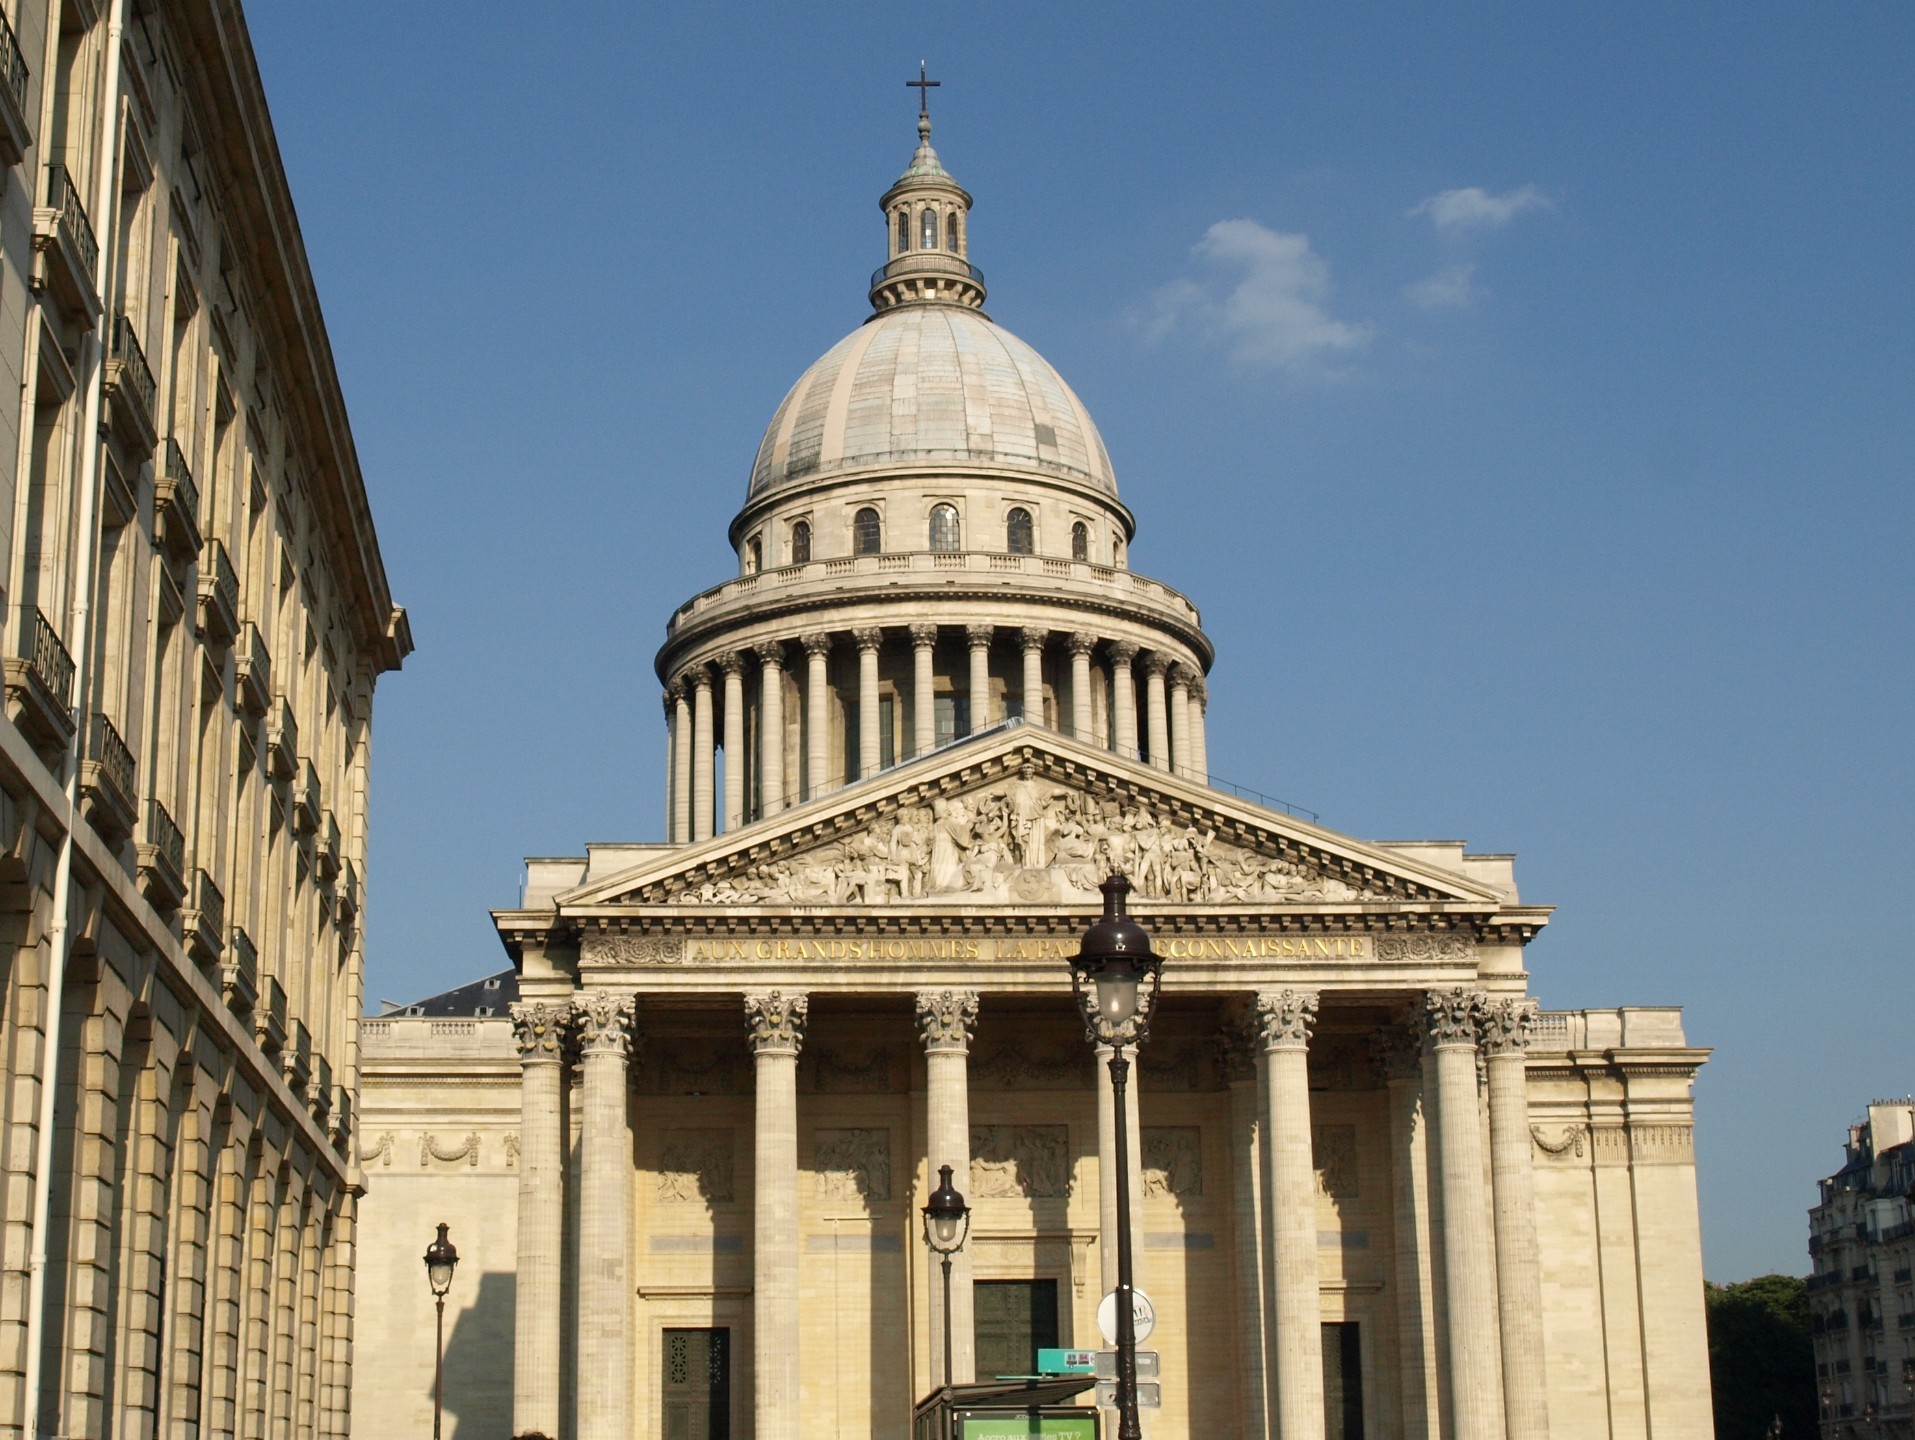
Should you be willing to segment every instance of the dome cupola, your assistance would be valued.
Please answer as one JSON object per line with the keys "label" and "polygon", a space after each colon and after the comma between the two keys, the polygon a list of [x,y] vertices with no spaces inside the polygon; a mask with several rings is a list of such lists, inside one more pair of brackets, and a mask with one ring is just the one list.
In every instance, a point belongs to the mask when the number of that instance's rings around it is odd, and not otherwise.
{"label": "dome cupola", "polygon": [[930,141],[932,125],[928,110],[928,90],[941,83],[928,80],[922,63],[919,81],[905,83],[920,90],[919,145],[907,169],[879,200],[887,232],[887,262],[872,275],[869,300],[878,314],[903,305],[935,303],[981,309],[986,296],[983,273],[968,262],[968,216],[973,199],[944,168]]}

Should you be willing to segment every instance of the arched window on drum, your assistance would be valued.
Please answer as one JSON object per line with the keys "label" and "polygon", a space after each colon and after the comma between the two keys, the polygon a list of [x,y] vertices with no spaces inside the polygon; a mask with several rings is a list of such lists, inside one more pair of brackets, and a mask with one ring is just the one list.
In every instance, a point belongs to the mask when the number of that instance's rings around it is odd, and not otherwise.
{"label": "arched window on drum", "polygon": [[1089,528],[1083,521],[1073,523],[1071,535],[1071,553],[1074,560],[1084,561],[1089,559]]}
{"label": "arched window on drum", "polygon": [[1007,517],[1006,536],[1007,553],[1025,555],[1034,553],[1034,523],[1029,511],[1021,507],[1011,509]]}
{"label": "arched window on drum", "polygon": [[878,511],[871,507],[862,507],[855,514],[853,524],[853,554],[857,556],[879,554],[882,547],[881,521]]}
{"label": "arched window on drum", "polygon": [[960,249],[960,216],[958,212],[954,212],[947,217],[945,224],[945,230],[946,248],[955,255]]}
{"label": "arched window on drum", "polygon": [[955,553],[961,549],[961,531],[959,513],[953,505],[941,502],[931,510],[929,529],[929,548],[935,553]]}
{"label": "arched window on drum", "polygon": [[907,210],[899,210],[897,218],[897,251],[901,255],[910,250],[910,218]]}
{"label": "arched window on drum", "polygon": [[810,562],[812,554],[812,536],[810,523],[801,519],[793,525],[791,532],[791,564],[805,564]]}
{"label": "arched window on drum", "polygon": [[744,574],[749,575],[757,575],[762,568],[762,541],[755,535],[746,542],[744,558]]}
{"label": "arched window on drum", "polygon": [[935,210],[927,208],[921,211],[919,248],[925,250],[936,250],[938,246],[938,216]]}

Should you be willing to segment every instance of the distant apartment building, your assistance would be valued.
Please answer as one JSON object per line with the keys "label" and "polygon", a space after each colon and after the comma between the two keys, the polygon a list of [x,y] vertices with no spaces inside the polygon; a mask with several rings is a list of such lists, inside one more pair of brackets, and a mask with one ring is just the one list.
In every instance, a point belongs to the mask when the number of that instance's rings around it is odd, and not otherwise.
{"label": "distant apartment building", "polygon": [[354,1227],[353,1131],[366,855],[366,789],[373,686],[410,649],[405,617],[390,596],[337,375],[245,23],[237,0],[7,0],[0,14],[0,407],[0,534],[5,714],[0,726],[0,1248],[0,1435],[345,1435]]}
{"label": "distant apartment building", "polygon": [[1849,1127],[1843,1168],[1820,1182],[1820,1201],[1810,1212],[1810,1249],[1814,1271],[1808,1283],[1822,1429],[1825,1438],[1860,1433],[1915,1434],[1915,1212],[1911,1211],[1911,1191],[1915,1189],[1915,1100],[1871,1102],[1864,1120]]}

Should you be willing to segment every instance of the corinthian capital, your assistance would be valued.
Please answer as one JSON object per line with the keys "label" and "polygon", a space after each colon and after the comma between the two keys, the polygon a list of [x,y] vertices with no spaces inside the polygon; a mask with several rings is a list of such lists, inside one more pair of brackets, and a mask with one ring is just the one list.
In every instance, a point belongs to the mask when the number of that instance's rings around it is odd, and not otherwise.
{"label": "corinthian capital", "polygon": [[990,624],[969,624],[964,627],[970,649],[988,649],[992,643],[995,635],[996,627]]}
{"label": "corinthian capital", "polygon": [[716,666],[728,677],[742,677],[747,669],[747,658],[742,652],[728,651],[716,657]]}
{"label": "corinthian capital", "polygon": [[538,1002],[517,1002],[508,1007],[516,1044],[522,1061],[550,1060],[555,1062],[561,1058],[572,1013],[570,1006]]}
{"label": "corinthian capital", "polygon": [[860,651],[875,651],[881,648],[882,640],[882,628],[874,626],[861,627],[853,631],[853,638]]}
{"label": "corinthian capital", "polygon": [[932,1053],[966,1053],[975,1027],[980,999],[975,990],[920,990],[916,995],[916,1015],[925,1049]]}
{"label": "corinthian capital", "polygon": [[1097,637],[1091,632],[1076,631],[1068,634],[1066,641],[1067,650],[1073,656],[1089,656],[1095,648]]}
{"label": "corinthian capital", "polygon": [[629,1055],[633,1041],[634,999],[629,996],[621,996],[605,991],[588,991],[573,997],[572,1014],[580,1049],[585,1056],[610,1054],[623,1058]]}
{"label": "corinthian capital", "polygon": [[804,992],[750,991],[744,997],[749,1042],[755,1054],[784,1054],[797,1055],[802,1046],[808,1007],[808,997]]}
{"label": "corinthian capital", "polygon": [[1116,641],[1107,646],[1107,652],[1113,664],[1128,668],[1138,655],[1140,647],[1133,642],[1125,641]]}
{"label": "corinthian capital", "polygon": [[801,636],[800,641],[808,656],[821,657],[828,657],[832,649],[832,635],[824,632],[813,632]]}
{"label": "corinthian capital", "polygon": [[774,670],[782,667],[785,656],[785,642],[773,639],[756,642],[753,649],[763,667]]}
{"label": "corinthian capital", "polygon": [[1528,997],[1506,997],[1489,1001],[1482,1010],[1480,1021],[1481,1042],[1487,1055],[1493,1057],[1523,1054],[1530,1042],[1536,1024],[1538,1009],[1536,1002]]}
{"label": "corinthian capital", "polygon": [[1486,1001],[1485,992],[1457,987],[1426,992],[1424,1020],[1432,1043],[1439,1047],[1463,1045],[1474,1046],[1478,1037],[1478,1026]]}
{"label": "corinthian capital", "polygon": [[1173,662],[1172,657],[1164,652],[1153,650],[1144,655],[1140,668],[1147,677],[1161,677],[1169,670]]}
{"label": "corinthian capital", "polygon": [[937,641],[938,627],[935,623],[917,622],[908,627],[910,637],[914,647],[920,649],[933,647]]}
{"label": "corinthian capital", "polygon": [[1314,991],[1284,989],[1258,991],[1256,997],[1256,1015],[1260,1042],[1265,1050],[1307,1048],[1318,1012],[1318,993]]}

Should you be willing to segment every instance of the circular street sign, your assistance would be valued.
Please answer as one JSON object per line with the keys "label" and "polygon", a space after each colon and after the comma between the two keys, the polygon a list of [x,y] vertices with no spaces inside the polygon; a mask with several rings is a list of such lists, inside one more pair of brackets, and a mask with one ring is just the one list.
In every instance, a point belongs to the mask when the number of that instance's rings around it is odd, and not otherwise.
{"label": "circular street sign", "polygon": [[[1132,1287],[1134,1339],[1140,1345],[1148,1339],[1154,1330],[1155,1320],[1154,1306],[1147,1295],[1140,1289]],[[1117,1344],[1117,1292],[1113,1290],[1104,1296],[1097,1310],[1097,1323],[1106,1343],[1113,1345]]]}

